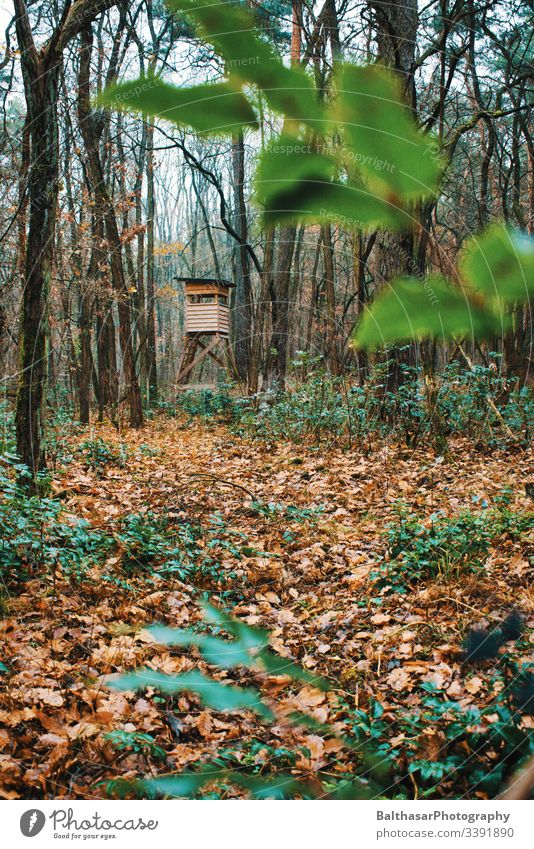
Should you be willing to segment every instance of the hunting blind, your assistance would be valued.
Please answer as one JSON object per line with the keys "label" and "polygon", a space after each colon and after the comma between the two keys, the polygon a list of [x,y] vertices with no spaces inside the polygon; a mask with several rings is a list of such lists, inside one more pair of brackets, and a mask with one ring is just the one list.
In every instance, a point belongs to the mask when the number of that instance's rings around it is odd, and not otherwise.
{"label": "hunting blind", "polygon": [[[177,385],[183,386],[195,367],[208,356],[220,366],[230,371],[235,377],[235,366],[229,338],[230,332],[230,320],[229,299],[230,289],[235,285],[229,281],[210,278],[183,277],[174,279],[184,284],[185,294],[185,346],[177,377]],[[221,351],[222,357],[215,352],[218,347]]]}

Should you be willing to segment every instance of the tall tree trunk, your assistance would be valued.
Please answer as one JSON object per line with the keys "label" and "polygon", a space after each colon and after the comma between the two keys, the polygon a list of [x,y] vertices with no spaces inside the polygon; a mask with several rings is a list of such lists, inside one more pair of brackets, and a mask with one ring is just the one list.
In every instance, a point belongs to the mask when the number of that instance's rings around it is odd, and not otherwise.
{"label": "tall tree trunk", "polygon": [[[270,348],[273,353],[271,374],[279,389],[285,389],[289,332],[291,267],[294,253],[296,230],[296,225],[281,226],[279,233],[274,273],[271,285],[272,311],[272,335]],[[302,37],[302,0],[293,0],[292,9],[291,66],[300,65]],[[293,122],[290,115],[284,122],[284,130],[291,133]]]}
{"label": "tall tree trunk", "polygon": [[25,0],[14,0],[16,33],[20,53],[28,120],[30,125],[29,222],[25,254],[19,340],[19,362],[20,374],[16,406],[16,428],[17,450],[21,460],[29,469],[34,481],[36,473],[45,466],[43,442],[44,432],[43,416],[47,373],[47,311],[54,252],[54,241],[58,198],[59,148],[57,109],[59,79],[64,49],[85,24],[106,8],[114,5],[113,0],[79,0],[64,7],[58,23],[47,43],[37,51],[31,28]]}
{"label": "tall tree trunk", "polygon": [[239,132],[233,139],[232,145],[234,219],[234,228],[240,239],[236,249],[236,285],[233,302],[233,326],[235,359],[239,377],[250,385],[250,359],[252,306],[252,293],[250,267],[250,260],[246,245],[248,238],[246,209],[244,193],[245,165],[245,153],[243,133]]}
{"label": "tall tree trunk", "polygon": [[[415,46],[419,20],[417,0],[370,0],[369,5],[374,12],[378,53],[378,60],[383,64],[393,69],[397,74],[404,92],[405,99],[416,115],[416,98],[414,72]],[[414,235],[411,230],[401,234],[389,234],[387,245],[388,254],[393,258],[395,266],[393,274],[411,274],[414,269]],[[414,364],[417,356],[417,343],[389,350],[386,355],[390,364],[386,380],[386,388],[391,392],[395,392],[404,379],[405,373],[404,366]]]}
{"label": "tall tree trunk", "polygon": [[[31,137],[31,152],[29,186],[29,223],[24,264],[23,288],[19,336],[19,366],[20,372],[16,408],[16,427],[17,451],[21,460],[34,475],[45,466],[43,443],[44,431],[43,420],[47,373],[47,312],[53,259],[58,191],[59,149],[57,110],[57,97],[61,59],[54,56],[50,65],[44,70],[35,53],[36,70],[30,56],[25,55],[24,40],[19,33],[19,39]],[[21,25],[20,11],[17,20],[17,33]]]}
{"label": "tall tree trunk", "polygon": [[95,309],[96,315],[97,353],[98,369],[98,385],[99,389],[98,396],[99,422],[103,422],[105,410],[109,410],[112,422],[117,422],[118,384],[117,362],[115,328],[113,317],[113,301],[104,294],[97,300]]}
{"label": "tall tree trunk", "polygon": [[135,369],[132,334],[130,298],[122,260],[122,248],[114,209],[105,178],[98,146],[98,135],[95,131],[95,117],[91,112],[89,94],[90,62],[93,41],[92,28],[89,24],[81,30],[80,64],[78,77],[79,91],[78,101],[80,120],[80,128],[87,156],[87,168],[97,212],[102,215],[109,257],[112,283],[117,300],[117,307],[119,322],[119,339],[121,351],[125,385],[129,408],[131,427],[140,427],[143,423],[142,399]]}
{"label": "tall tree trunk", "polygon": [[147,250],[146,254],[147,326],[146,336],[147,346],[148,379],[149,395],[149,404],[157,403],[158,393],[157,357],[156,344],[155,281],[154,246],[155,193],[154,188],[154,126],[151,122],[147,128]]}
{"label": "tall tree trunk", "polygon": [[336,326],[335,274],[334,253],[331,225],[328,223],[321,226],[323,253],[323,265],[324,275],[323,280],[326,308],[326,357],[330,373],[336,376],[339,372],[339,358],[337,349]]}

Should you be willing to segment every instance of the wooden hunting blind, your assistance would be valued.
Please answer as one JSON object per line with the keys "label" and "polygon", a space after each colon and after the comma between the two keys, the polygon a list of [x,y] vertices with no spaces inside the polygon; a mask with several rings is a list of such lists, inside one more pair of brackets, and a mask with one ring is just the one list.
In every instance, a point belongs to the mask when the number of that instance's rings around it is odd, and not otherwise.
{"label": "wooden hunting blind", "polygon": [[230,328],[229,305],[229,290],[234,285],[225,280],[190,278],[182,278],[185,285],[185,330],[187,335],[199,333],[206,335],[218,333],[222,336],[229,336]]}
{"label": "wooden hunting blind", "polygon": [[[184,284],[185,296],[185,345],[177,379],[178,385],[183,385],[195,367],[207,356],[214,360],[218,365],[229,370],[234,376],[235,368],[230,343],[230,321],[229,298],[230,290],[235,284],[225,280],[210,278],[181,277],[174,279]],[[219,345],[223,350],[224,360],[216,354],[215,350]],[[206,341],[201,337],[212,337]]]}

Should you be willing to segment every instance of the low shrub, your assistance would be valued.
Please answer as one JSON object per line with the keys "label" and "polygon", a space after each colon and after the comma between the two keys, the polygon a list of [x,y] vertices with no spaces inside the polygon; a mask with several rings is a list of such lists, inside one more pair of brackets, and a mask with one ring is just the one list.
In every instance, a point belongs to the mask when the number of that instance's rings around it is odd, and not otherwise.
{"label": "low shrub", "polygon": [[163,577],[177,576],[181,581],[202,578],[224,583],[234,578],[235,574],[222,567],[220,555],[223,551],[229,552],[239,559],[245,541],[243,535],[227,527],[220,514],[213,514],[205,525],[178,519],[168,513],[157,514],[149,512],[126,516],[121,522],[114,536],[123,553],[120,566],[128,575],[140,571]]}
{"label": "low shrub", "polygon": [[[66,575],[78,580],[83,577],[87,568],[103,556],[111,544],[109,537],[99,531],[94,531],[86,520],[67,515],[60,501],[54,498],[32,494],[8,472],[2,471],[0,475],[0,487],[2,491],[0,502],[0,574],[2,583],[6,587],[47,571],[54,574],[58,568]],[[18,466],[17,471],[20,475],[22,469]]]}
{"label": "low shrub", "polygon": [[128,455],[128,448],[123,444],[116,446],[107,442],[100,437],[83,440],[79,445],[78,452],[83,459],[87,468],[98,472],[111,465],[121,468],[125,467]]}
{"label": "low shrub", "polygon": [[451,578],[463,573],[476,571],[483,563],[493,542],[506,533],[515,539],[534,525],[534,517],[530,514],[514,514],[507,506],[508,498],[505,494],[493,508],[483,507],[477,511],[463,511],[456,516],[450,517],[438,511],[425,518],[410,511],[403,502],[399,502],[397,508],[398,519],[387,527],[388,554],[376,576],[383,583],[389,584],[395,592],[406,592],[407,587],[423,579],[440,577]]}

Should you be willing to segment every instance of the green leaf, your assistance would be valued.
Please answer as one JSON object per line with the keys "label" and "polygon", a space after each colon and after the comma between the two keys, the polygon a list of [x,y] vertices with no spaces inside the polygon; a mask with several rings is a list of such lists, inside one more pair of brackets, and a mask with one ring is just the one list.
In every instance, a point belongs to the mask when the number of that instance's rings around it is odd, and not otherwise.
{"label": "green leaf", "polygon": [[354,168],[367,176],[370,187],[383,193],[392,194],[406,199],[430,196],[435,193],[442,169],[435,141],[418,130],[413,120],[411,109],[403,103],[398,81],[391,73],[375,65],[366,67],[343,65],[338,75],[338,92],[337,115],[345,130],[346,149],[344,160],[352,174]]}
{"label": "green leaf", "polygon": [[323,126],[324,120],[324,112],[317,99],[317,93],[305,71],[299,68],[289,68],[277,63],[263,79],[257,78],[256,83],[262,90],[271,107],[284,115],[287,119],[303,123],[316,130],[320,130]]}
{"label": "green leaf", "polygon": [[219,608],[212,605],[207,602],[201,604],[205,618],[223,628],[240,642],[244,648],[258,650],[268,645],[268,636],[267,632],[257,628],[252,628],[239,620],[233,618]]}
{"label": "green leaf", "polygon": [[337,166],[333,159],[315,151],[313,146],[309,140],[284,133],[272,139],[261,155],[255,177],[256,198],[265,207],[278,195],[296,189],[302,181],[309,182],[321,181],[329,183],[335,177]]}
{"label": "green leaf", "polygon": [[236,641],[229,642],[218,638],[202,634],[197,634],[191,631],[174,629],[163,626],[154,626],[148,629],[155,639],[168,645],[181,646],[197,646],[208,662],[223,668],[231,668],[237,665],[251,666],[255,661],[249,653],[248,649]]}
{"label": "green leaf", "polygon": [[495,225],[480,236],[474,236],[468,241],[461,263],[461,272],[466,282],[490,298],[521,302],[526,302],[534,292],[534,240],[522,233],[508,229],[500,225]]}
{"label": "green leaf", "polygon": [[302,68],[287,68],[278,54],[257,32],[253,16],[246,10],[233,3],[200,4],[194,0],[169,0],[168,5],[172,12],[185,15],[205,41],[209,42],[225,62],[225,72],[232,80],[255,85],[262,90],[270,106],[288,118],[308,123],[316,127],[320,125],[323,119],[322,109],[318,101],[314,84]]}
{"label": "green leaf", "polygon": [[260,693],[252,688],[243,688],[219,683],[198,671],[194,670],[173,676],[149,669],[141,669],[107,681],[109,688],[120,690],[136,690],[148,687],[154,687],[162,692],[170,694],[183,691],[195,692],[205,705],[219,711],[227,711],[243,709],[251,709],[266,719],[272,719],[273,715],[267,706],[262,702]]}
{"label": "green leaf", "polygon": [[268,66],[271,61],[277,57],[272,47],[257,34],[252,15],[246,10],[235,3],[221,2],[200,3],[196,0],[167,0],[167,6],[174,14],[186,16],[202,38],[213,46],[218,54],[226,61],[228,72],[238,75],[247,73],[250,68],[253,74],[256,66]]}
{"label": "green leaf", "polygon": [[[375,195],[361,183],[354,181],[344,183],[337,181],[329,181],[322,178],[309,178],[285,190],[270,195],[266,204],[263,217],[266,227],[277,223],[318,222],[322,223],[333,221],[340,223],[346,229],[385,227],[392,230],[408,227],[412,219],[408,213],[391,202]],[[293,182],[288,175],[289,184]]]}
{"label": "green leaf", "polygon": [[344,800],[367,799],[372,799],[383,794],[383,789],[372,783],[367,782],[361,779],[357,778],[352,781],[342,783],[332,792],[328,794],[325,798],[332,800]]}
{"label": "green leaf", "polygon": [[0,662],[0,674],[2,674],[9,673],[10,671],[8,667],[2,662]]}
{"label": "green leaf", "polygon": [[258,656],[265,670],[271,675],[287,675],[294,679],[309,683],[321,690],[328,690],[329,685],[326,680],[312,674],[294,662],[275,653],[269,649],[265,649]]}
{"label": "green leaf", "polygon": [[298,795],[305,797],[313,797],[317,795],[310,786],[297,780],[290,774],[280,772],[273,778],[260,778],[233,771],[225,775],[225,780],[247,789],[252,797],[256,799],[275,799],[279,800],[293,798]]}
{"label": "green leaf", "polygon": [[186,88],[179,88],[169,84],[157,77],[141,77],[135,80],[110,86],[97,98],[97,104],[130,111],[139,111],[146,115],[159,117],[181,126],[187,126],[201,133],[222,134],[230,134],[245,126],[257,126],[254,112],[244,95],[228,82],[208,83]]}
{"label": "green leaf", "polygon": [[277,773],[275,777],[266,779],[248,775],[237,771],[222,770],[215,765],[209,764],[204,764],[198,773],[185,772],[177,775],[162,776],[135,782],[136,789],[143,788],[150,796],[159,795],[174,798],[192,798],[203,785],[217,781],[235,785],[247,789],[252,797],[258,799],[283,799],[292,798],[297,795],[310,797],[315,795],[312,788],[308,785],[295,779],[291,774],[283,773]]}
{"label": "green leaf", "polygon": [[374,348],[395,343],[430,337],[448,339],[457,336],[469,335],[479,338],[495,333],[501,333],[503,329],[503,318],[469,300],[460,288],[454,287],[441,277],[433,277],[423,281],[416,278],[402,278],[392,281],[379,295],[359,323],[354,339],[356,346],[363,348]]}
{"label": "green leaf", "polygon": [[182,773],[177,775],[161,776],[151,779],[137,781],[136,786],[147,791],[150,796],[155,795],[165,796],[173,798],[189,798],[193,797],[203,785],[215,779],[215,776],[202,772],[198,773]]}

